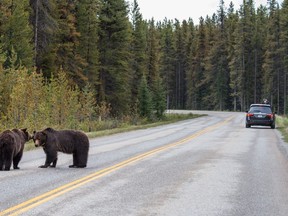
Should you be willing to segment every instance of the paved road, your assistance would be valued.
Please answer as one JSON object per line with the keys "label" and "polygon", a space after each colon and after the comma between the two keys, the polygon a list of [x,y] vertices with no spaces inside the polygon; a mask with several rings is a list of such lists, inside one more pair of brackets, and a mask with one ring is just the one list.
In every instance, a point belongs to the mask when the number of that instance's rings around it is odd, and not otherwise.
{"label": "paved road", "polygon": [[57,168],[39,169],[38,166],[44,163],[45,157],[41,149],[25,153],[20,165],[21,169],[8,172],[0,172],[0,215],[47,215],[124,216],[211,216],[288,216],[288,165],[287,158],[280,147],[284,145],[277,130],[273,130],[268,127],[253,127],[248,129],[244,128],[244,113],[214,112],[205,112],[207,116],[164,126],[92,139],[88,167],[84,169],[68,169],[72,159],[71,155],[60,154]]}

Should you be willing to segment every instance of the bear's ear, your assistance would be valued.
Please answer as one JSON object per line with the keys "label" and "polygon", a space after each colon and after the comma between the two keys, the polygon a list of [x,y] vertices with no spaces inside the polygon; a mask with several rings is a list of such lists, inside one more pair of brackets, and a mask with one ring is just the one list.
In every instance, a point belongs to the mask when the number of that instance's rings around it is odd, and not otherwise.
{"label": "bear's ear", "polygon": [[47,139],[47,133],[46,133],[42,131],[40,132],[42,136],[43,135],[45,138],[46,141]]}
{"label": "bear's ear", "polygon": [[28,131],[27,130],[27,128],[22,128],[21,130],[24,132]]}

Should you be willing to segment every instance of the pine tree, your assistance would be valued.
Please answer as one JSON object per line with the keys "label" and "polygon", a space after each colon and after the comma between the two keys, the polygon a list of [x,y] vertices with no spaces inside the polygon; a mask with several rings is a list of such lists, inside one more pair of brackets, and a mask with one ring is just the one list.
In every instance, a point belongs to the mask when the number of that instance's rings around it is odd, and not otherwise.
{"label": "pine tree", "polygon": [[240,72],[238,73],[239,79],[239,90],[240,94],[241,110],[245,110],[250,104],[254,102],[254,85],[255,63],[254,44],[253,38],[255,29],[255,12],[253,0],[244,1],[239,11],[240,17],[238,29],[238,36],[236,47],[237,45],[237,62],[235,63],[239,65]]}
{"label": "pine tree", "polygon": [[176,108],[180,109],[184,109],[185,105],[186,95],[185,96],[186,88],[186,78],[187,69],[188,53],[187,55],[188,48],[187,50],[188,42],[188,34],[189,36],[188,30],[188,26],[186,21],[183,21],[182,26],[181,26],[179,21],[175,19],[175,54],[176,60],[175,69],[176,77],[175,75],[176,89],[176,104],[177,104]]}
{"label": "pine tree", "polygon": [[199,85],[201,85],[202,91],[202,104],[201,102],[202,109],[209,109],[207,110],[219,109],[217,105],[219,101],[217,96],[218,92],[217,81],[218,83],[218,70],[220,53],[219,52],[219,44],[217,40],[220,36],[219,29],[216,24],[216,19],[207,17],[205,23],[205,41],[206,47],[204,62],[204,71],[202,80],[200,80]]}
{"label": "pine tree", "polygon": [[77,51],[80,55],[85,61],[82,69],[90,84],[94,86],[99,85],[99,61],[98,38],[98,27],[99,23],[98,16],[100,9],[100,0],[82,0],[77,3],[76,11],[77,25],[77,30],[80,34],[79,41],[78,51]]}
{"label": "pine tree", "polygon": [[0,21],[2,25],[1,28],[0,33],[2,33],[1,38],[2,48],[2,52],[5,53],[6,59],[4,63],[4,67],[7,68],[11,67],[11,63],[9,60],[12,56],[12,50],[14,50],[16,54],[17,58],[16,64],[20,66],[21,65],[26,66],[24,67],[31,68],[33,65],[33,50],[31,40],[32,33],[32,29],[29,23],[28,0],[15,0],[11,2],[9,1],[3,1],[1,4],[1,10],[4,9],[4,13],[2,17],[1,16],[2,21]]}
{"label": "pine tree", "polygon": [[164,88],[167,95],[167,97],[166,95],[168,105],[168,109],[175,109],[176,107],[176,89],[175,66],[176,62],[175,57],[175,41],[173,28],[173,22],[170,20],[165,19],[163,23],[162,22],[161,41],[161,54],[162,52],[161,61],[160,76],[162,77],[163,81]]}
{"label": "pine tree", "polygon": [[153,93],[153,107],[155,111],[156,116],[158,119],[163,117],[164,111],[166,110],[166,106],[165,93],[163,86],[162,81],[160,77],[158,77],[155,82],[155,91]]}
{"label": "pine tree", "polygon": [[281,33],[280,37],[280,41],[282,49],[280,50],[282,51],[281,53],[283,61],[283,107],[283,114],[286,115],[288,110],[288,106],[287,101],[288,100],[287,95],[287,91],[288,91],[287,87],[288,67],[288,54],[287,56],[288,50],[288,0],[284,0],[282,4],[281,14],[280,21]]}
{"label": "pine tree", "polygon": [[263,92],[263,70],[262,66],[264,61],[265,45],[265,43],[267,35],[267,26],[266,28],[268,14],[267,16],[267,9],[261,5],[257,10],[257,12],[255,26],[254,39],[253,37],[254,43],[254,57],[255,55],[254,62],[255,60],[254,69],[254,102],[257,102],[262,101],[265,96]]}
{"label": "pine tree", "polygon": [[239,55],[239,43],[237,43],[239,39],[240,38],[238,33],[239,31],[239,17],[238,13],[235,13],[233,3],[230,3],[227,16],[227,40],[228,58],[229,70],[230,74],[229,75],[229,79],[230,81],[229,86],[231,90],[230,96],[232,97],[233,103],[232,101],[234,111],[239,110],[241,97],[240,90],[240,79],[239,81],[240,75],[239,77],[240,72],[239,70],[241,67],[241,60],[242,59],[238,58],[237,52]]}
{"label": "pine tree", "polygon": [[189,28],[190,33],[188,45],[188,49],[187,54],[188,52],[188,57],[186,77],[187,88],[186,93],[187,98],[186,101],[186,107],[187,109],[191,109],[193,105],[193,97],[195,88],[194,71],[194,59],[196,55],[196,28],[192,20],[189,20]]}
{"label": "pine tree", "polygon": [[130,47],[131,41],[131,27],[128,16],[128,7],[124,0],[102,0],[103,5],[99,17],[100,22],[99,24],[100,30],[99,35],[100,65],[100,74],[99,97],[99,101],[104,101],[109,104],[111,104],[113,114],[119,115],[128,114],[130,106],[131,92],[131,87],[130,83],[131,77],[131,69],[130,65],[131,53]]}
{"label": "pine tree", "polygon": [[147,46],[147,40],[146,36],[147,32],[147,23],[143,20],[137,0],[134,0],[133,4],[132,13],[132,25],[133,29],[132,36],[132,43],[131,48],[132,56],[131,61],[133,74],[132,75],[132,104],[135,104],[138,97],[138,89],[140,84],[141,78],[143,75],[147,75],[147,52],[146,54]]}
{"label": "pine tree", "polygon": [[37,0],[30,0],[30,5],[32,12],[30,18],[30,23],[32,23],[34,30],[33,43],[34,41],[34,59],[37,73],[43,73],[44,77],[50,78],[53,71],[57,70],[57,66],[55,65],[56,55],[56,36],[59,29],[57,15],[58,17],[56,0],[45,1]]}
{"label": "pine tree", "polygon": [[153,105],[151,92],[148,86],[147,80],[145,76],[146,75],[143,75],[140,83],[138,96],[139,104],[140,115],[141,117],[145,117],[149,119],[151,119],[153,111]]}
{"label": "pine tree", "polygon": [[59,29],[57,37],[57,49],[56,53],[57,59],[54,61],[59,70],[61,67],[65,72],[69,74],[69,76],[78,86],[83,87],[87,81],[87,78],[83,72],[82,69],[85,64],[85,60],[82,57],[78,52],[80,34],[77,30],[76,26],[75,1],[58,0],[58,5],[59,17],[58,21]]}
{"label": "pine tree", "polygon": [[148,39],[148,70],[147,79],[148,85],[152,92],[154,91],[155,82],[160,73],[160,37],[156,28],[155,22],[153,18],[150,22],[149,20]]}
{"label": "pine tree", "polygon": [[281,61],[280,38],[280,26],[279,7],[275,0],[270,1],[269,11],[268,32],[267,40],[265,44],[267,45],[265,53],[265,57],[263,66],[264,74],[264,93],[266,97],[270,99],[270,103],[272,103],[279,113],[280,105],[280,94],[282,83],[279,82],[283,80],[282,74],[280,72],[281,68],[281,64],[280,59]]}
{"label": "pine tree", "polygon": [[202,82],[204,78],[205,68],[205,58],[207,50],[206,51],[206,46],[207,46],[205,38],[206,38],[206,34],[205,29],[204,20],[201,16],[200,21],[198,28],[197,35],[197,37],[195,55],[191,63],[192,64],[189,69],[191,74],[190,77],[193,81],[192,85],[191,90],[189,93],[191,98],[189,99],[192,101],[191,106],[192,109],[202,109],[203,95],[205,91],[205,87]]}
{"label": "pine tree", "polygon": [[230,93],[229,82],[230,82],[229,78],[228,55],[226,43],[227,39],[227,28],[225,24],[226,22],[226,17],[224,9],[224,2],[225,1],[221,0],[220,3],[218,14],[217,24],[213,25],[213,19],[210,28],[210,37],[207,39],[210,41],[210,45],[208,59],[209,65],[206,69],[205,78],[206,85],[210,90],[206,96],[207,99],[205,105],[215,110],[224,110],[230,108],[230,99],[229,95]]}

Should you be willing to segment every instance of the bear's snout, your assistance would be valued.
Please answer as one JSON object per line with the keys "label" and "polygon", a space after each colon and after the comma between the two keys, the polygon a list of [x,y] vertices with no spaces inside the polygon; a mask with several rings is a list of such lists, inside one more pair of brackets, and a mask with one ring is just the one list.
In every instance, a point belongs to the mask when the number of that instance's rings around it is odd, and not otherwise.
{"label": "bear's snout", "polygon": [[40,142],[37,138],[35,141],[35,147],[36,147],[40,146]]}

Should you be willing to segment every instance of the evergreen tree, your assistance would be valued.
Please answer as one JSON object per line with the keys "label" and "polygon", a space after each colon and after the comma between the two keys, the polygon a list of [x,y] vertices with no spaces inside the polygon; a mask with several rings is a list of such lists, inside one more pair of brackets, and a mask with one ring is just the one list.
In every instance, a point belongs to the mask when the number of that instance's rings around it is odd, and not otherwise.
{"label": "evergreen tree", "polygon": [[155,112],[157,118],[162,118],[165,110],[166,108],[165,92],[163,86],[162,81],[160,77],[159,76],[156,80],[155,85],[155,90],[153,94],[153,105]]}
{"label": "evergreen tree", "polygon": [[85,61],[82,57],[78,52],[80,34],[77,30],[76,21],[75,6],[75,1],[58,0],[58,5],[59,17],[58,21],[59,29],[57,37],[57,49],[56,54],[57,58],[55,61],[56,66],[63,69],[76,84],[81,87],[85,86],[87,79],[82,69],[85,65]]}
{"label": "evergreen tree", "polygon": [[57,14],[57,9],[56,0],[45,1],[37,0],[30,0],[30,5],[32,12],[30,17],[30,21],[34,28],[34,34],[33,38],[34,44],[34,59],[37,72],[41,72],[44,76],[49,78],[51,77],[51,73],[57,69],[55,65],[56,55],[56,37],[59,26],[58,25]]}
{"label": "evergreen tree", "polygon": [[191,90],[189,93],[191,98],[189,99],[192,101],[191,108],[194,109],[199,109],[199,110],[203,109],[202,105],[203,99],[203,94],[205,91],[205,87],[202,82],[204,78],[205,70],[205,66],[206,46],[207,46],[205,38],[206,38],[204,20],[201,16],[200,21],[200,22],[198,27],[196,43],[196,48],[195,52],[196,54],[193,59],[191,63],[192,64],[189,69],[190,70],[190,77],[193,81],[192,85]]}
{"label": "evergreen tree", "polygon": [[13,1],[3,1],[0,6],[4,13],[1,17],[1,21],[0,21],[2,25],[0,31],[1,35],[2,51],[5,55],[6,59],[4,63],[4,68],[10,68],[11,64],[10,60],[15,51],[17,57],[16,64],[26,66],[24,67],[31,68],[33,65],[33,47],[31,41],[32,29],[29,23],[29,17],[28,0],[15,0]]}
{"label": "evergreen tree", "polygon": [[132,104],[135,104],[137,99],[138,89],[140,85],[141,78],[143,75],[147,75],[147,55],[146,51],[147,47],[147,40],[146,36],[147,30],[147,23],[143,20],[142,15],[140,12],[140,9],[138,5],[137,0],[134,0],[132,11],[132,26],[133,30],[132,34],[132,38],[131,53],[132,51],[131,61],[133,74],[132,75],[132,84],[131,82],[132,90]]}
{"label": "evergreen tree", "polygon": [[[225,1],[221,0],[218,13],[218,16],[216,28],[211,27],[211,32],[213,33],[208,34],[213,36],[209,38],[211,48],[209,48],[210,52],[208,56],[209,57],[210,67],[206,69],[206,82],[209,81],[206,84],[210,90],[207,95],[209,99],[206,103],[208,107],[210,102],[212,109],[221,110],[230,109],[230,98],[229,94],[230,94],[229,82],[230,82],[229,78],[228,55],[226,43],[227,39],[227,29],[225,24],[226,22],[226,15],[224,9],[224,2]],[[212,25],[213,27],[213,20]]]}
{"label": "evergreen tree", "polygon": [[219,63],[219,44],[217,44],[217,37],[221,38],[219,31],[221,31],[217,28],[216,21],[213,17],[211,18],[207,17],[205,24],[205,41],[207,53],[205,54],[204,65],[205,70],[203,74],[203,79],[199,82],[202,87],[202,109],[209,109],[207,110],[219,109],[217,105],[219,101],[217,96],[218,92],[217,84],[218,74],[217,76],[218,71],[217,67]]}
{"label": "evergreen tree", "polygon": [[275,0],[271,0],[269,8],[268,34],[267,39],[265,44],[267,45],[265,53],[265,58],[263,66],[264,74],[264,93],[266,97],[270,99],[269,101],[275,106],[279,114],[280,104],[280,91],[283,90],[279,88],[284,84],[279,82],[284,80],[281,73],[280,74],[281,66],[280,33],[280,24],[279,9],[278,5]]}
{"label": "evergreen tree", "polygon": [[152,96],[149,88],[147,82],[145,75],[143,75],[140,83],[138,96],[139,104],[140,115],[141,117],[145,117],[149,119],[152,117],[153,109]]}
{"label": "evergreen tree", "polygon": [[255,55],[254,62],[255,60],[254,69],[254,102],[259,102],[263,100],[266,97],[263,92],[263,70],[262,66],[264,61],[265,45],[265,43],[267,35],[267,27],[265,26],[267,23],[267,9],[261,5],[257,10],[256,20],[255,24],[254,41],[254,57]]}
{"label": "evergreen tree", "polygon": [[231,96],[233,101],[232,103],[233,109],[231,106],[231,109],[235,111],[239,109],[240,103],[240,94],[239,89],[240,89],[239,85],[240,83],[238,73],[240,75],[239,70],[241,63],[237,57],[237,51],[239,51],[239,49],[237,49],[237,42],[238,36],[237,25],[239,22],[239,18],[238,13],[235,13],[233,3],[231,2],[229,7],[228,9],[226,25],[227,25],[227,44],[228,56],[227,56],[229,64],[229,79],[230,81],[229,86],[231,90],[230,96]]}
{"label": "evergreen tree", "polygon": [[194,74],[193,72],[194,68],[194,59],[196,55],[196,28],[192,20],[189,20],[189,28],[190,33],[188,45],[188,52],[187,50],[188,56],[188,62],[186,75],[186,79],[187,87],[186,94],[187,98],[186,103],[186,108],[191,109],[193,105],[193,97],[195,85]]}
{"label": "evergreen tree", "polygon": [[100,23],[99,22],[100,29],[99,33],[100,67],[99,101],[105,101],[109,104],[111,104],[113,114],[121,115],[129,112],[131,93],[131,87],[130,83],[131,77],[131,69],[130,65],[131,53],[130,47],[131,41],[131,28],[128,16],[128,7],[124,0],[102,0],[102,6],[99,17]]}
{"label": "evergreen tree", "polygon": [[79,41],[78,51],[77,51],[80,55],[85,61],[82,69],[85,76],[92,85],[96,87],[99,83],[99,61],[98,38],[98,27],[99,23],[98,16],[100,9],[100,0],[82,0],[77,3],[76,11],[77,25],[77,30],[80,34]]}
{"label": "evergreen tree", "polygon": [[254,85],[255,63],[255,59],[253,38],[255,29],[255,13],[254,4],[253,0],[244,1],[239,11],[240,17],[238,29],[238,36],[236,47],[237,45],[237,60],[236,64],[241,64],[239,68],[241,73],[238,73],[240,98],[241,106],[241,110],[245,110],[248,106],[250,104],[254,102]]}
{"label": "evergreen tree", "polygon": [[175,71],[176,75],[175,77],[176,87],[176,104],[177,104],[176,108],[183,109],[185,108],[186,92],[186,75],[187,71],[188,53],[188,47],[189,35],[188,26],[186,21],[182,21],[182,27],[177,19],[175,22],[175,47],[176,51],[175,55],[176,59]]}
{"label": "evergreen tree", "polygon": [[168,105],[168,109],[175,109],[176,107],[176,84],[175,79],[176,81],[175,72],[175,66],[176,62],[175,57],[175,41],[173,27],[173,22],[170,20],[165,19],[163,23],[162,22],[161,41],[161,54],[162,52],[161,61],[160,76],[162,77],[163,81],[164,88],[167,95],[167,97],[166,95]]}
{"label": "evergreen tree", "polygon": [[148,70],[147,79],[148,85],[152,92],[154,91],[155,84],[156,80],[160,74],[160,39],[159,32],[156,27],[154,19],[153,19],[149,22],[148,39]]}
{"label": "evergreen tree", "polygon": [[283,75],[283,114],[286,115],[287,113],[288,108],[287,99],[288,101],[287,94],[287,87],[288,67],[288,54],[287,56],[288,50],[288,0],[284,0],[282,4],[281,14],[280,21],[280,26],[281,30],[280,41],[282,49],[280,50],[282,51],[281,54],[283,61],[283,69],[282,67]]}

